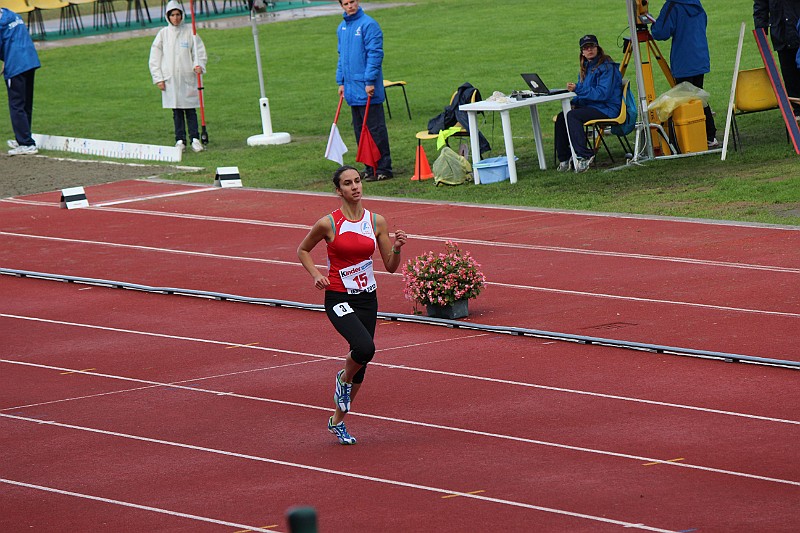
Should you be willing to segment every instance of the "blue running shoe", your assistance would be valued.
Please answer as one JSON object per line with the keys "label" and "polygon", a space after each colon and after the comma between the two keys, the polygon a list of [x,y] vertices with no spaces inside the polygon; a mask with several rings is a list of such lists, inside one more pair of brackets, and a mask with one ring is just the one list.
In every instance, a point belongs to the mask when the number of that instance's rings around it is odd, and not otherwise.
{"label": "blue running shoe", "polygon": [[328,428],[329,432],[336,436],[339,441],[341,445],[351,445],[356,444],[356,439],[349,434],[347,430],[343,421],[338,424],[334,425],[332,423],[332,415],[328,422]]}
{"label": "blue running shoe", "polygon": [[352,383],[343,382],[344,368],[337,373],[336,380],[336,385],[334,395],[334,400],[338,408],[345,413],[349,412],[350,408]]}

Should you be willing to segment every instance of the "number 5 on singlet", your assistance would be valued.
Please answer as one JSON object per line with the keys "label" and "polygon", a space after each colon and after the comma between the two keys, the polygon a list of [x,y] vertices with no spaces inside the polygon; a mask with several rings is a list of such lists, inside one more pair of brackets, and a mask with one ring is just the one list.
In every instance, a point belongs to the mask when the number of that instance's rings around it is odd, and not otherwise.
{"label": "number 5 on singlet", "polygon": [[349,294],[353,294],[363,292],[373,292],[376,288],[376,284],[374,276],[373,265],[372,259],[368,259],[358,264],[340,270],[339,273],[345,288]]}

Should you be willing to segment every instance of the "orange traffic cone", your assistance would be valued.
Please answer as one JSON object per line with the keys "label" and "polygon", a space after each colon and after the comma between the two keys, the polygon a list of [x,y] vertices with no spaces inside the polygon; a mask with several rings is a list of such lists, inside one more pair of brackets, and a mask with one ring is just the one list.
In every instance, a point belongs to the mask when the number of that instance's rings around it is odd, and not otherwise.
{"label": "orange traffic cone", "polygon": [[415,168],[415,173],[410,179],[415,181],[430,179],[434,177],[428,162],[424,149],[421,145],[418,145],[416,153]]}

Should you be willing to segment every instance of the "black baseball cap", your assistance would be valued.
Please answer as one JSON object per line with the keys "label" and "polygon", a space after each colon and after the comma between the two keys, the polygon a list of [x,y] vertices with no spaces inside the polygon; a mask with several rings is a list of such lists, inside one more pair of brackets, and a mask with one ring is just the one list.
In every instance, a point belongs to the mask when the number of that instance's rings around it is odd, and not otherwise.
{"label": "black baseball cap", "polygon": [[579,42],[579,47],[582,48],[586,45],[589,44],[599,45],[598,40],[596,36],[591,34],[587,34],[582,37]]}

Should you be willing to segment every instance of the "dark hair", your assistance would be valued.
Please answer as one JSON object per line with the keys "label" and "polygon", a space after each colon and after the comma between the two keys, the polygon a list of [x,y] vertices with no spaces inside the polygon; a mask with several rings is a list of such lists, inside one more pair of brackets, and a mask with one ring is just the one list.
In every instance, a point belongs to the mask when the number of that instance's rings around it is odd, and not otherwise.
{"label": "dark hair", "polygon": [[[597,59],[597,63],[594,67],[595,69],[601,67],[599,66],[608,61],[609,62],[613,62],[612,58],[604,52],[603,48],[598,44],[597,47],[597,53],[595,57]],[[583,81],[588,73],[588,65],[589,61],[583,56],[582,49],[579,53],[580,67],[580,80]]]}
{"label": "dark hair", "polygon": [[333,174],[332,180],[334,185],[336,189],[340,189],[340,179],[342,174],[349,170],[359,171],[355,167],[347,165],[345,165],[338,168]]}

